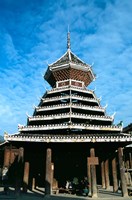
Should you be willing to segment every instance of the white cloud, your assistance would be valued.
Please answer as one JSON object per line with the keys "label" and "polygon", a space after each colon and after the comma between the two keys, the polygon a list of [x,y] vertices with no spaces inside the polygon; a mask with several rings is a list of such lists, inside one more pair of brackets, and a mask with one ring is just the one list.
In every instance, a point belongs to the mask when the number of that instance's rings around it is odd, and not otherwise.
{"label": "white cloud", "polygon": [[[115,121],[123,120],[125,125],[131,122],[131,91],[132,85],[131,80],[132,70],[131,66],[132,44],[132,35],[131,31],[132,17],[131,18],[132,5],[130,1],[110,0],[104,1],[96,0],[92,1],[78,0],[68,0],[64,2],[57,0],[57,2],[52,1],[30,4],[28,1],[25,7],[21,2],[21,8],[24,12],[15,12],[10,9],[5,11],[3,7],[1,19],[4,15],[5,19],[3,25],[1,20],[2,27],[0,33],[0,43],[1,47],[0,52],[1,57],[0,62],[0,91],[3,101],[1,101],[0,106],[3,114],[0,119],[1,119],[1,131],[4,131],[6,126],[8,132],[12,132],[15,131],[18,123],[26,123],[26,111],[31,115],[33,111],[32,106],[33,104],[37,105],[39,102],[37,97],[42,96],[45,91],[44,84],[49,89],[49,85],[43,80],[42,73],[47,69],[47,63],[52,63],[62,55],[66,50],[66,37],[68,24],[70,25],[71,37],[71,45],[73,52],[77,54],[81,59],[90,64],[95,63],[93,67],[94,71],[99,77],[90,87],[96,86],[97,90],[96,91],[97,96],[102,96],[102,105],[108,104],[108,113],[112,114],[115,110],[117,112]],[[19,3],[15,6],[19,9]],[[11,119],[13,118],[12,123],[10,123]],[[3,115],[6,117],[3,119]]]}

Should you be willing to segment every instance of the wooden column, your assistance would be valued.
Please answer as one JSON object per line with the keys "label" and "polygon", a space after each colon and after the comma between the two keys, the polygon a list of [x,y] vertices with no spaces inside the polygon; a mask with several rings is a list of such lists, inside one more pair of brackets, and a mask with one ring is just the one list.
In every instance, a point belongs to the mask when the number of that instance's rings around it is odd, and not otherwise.
{"label": "wooden column", "polygon": [[18,162],[21,162],[19,161],[23,162],[24,158],[24,148],[22,147],[20,147],[18,151]]}
{"label": "wooden column", "polygon": [[115,156],[112,160],[112,169],[113,183],[113,192],[117,192],[118,190],[118,186],[117,173],[116,159]]}
{"label": "wooden column", "polygon": [[129,155],[130,165],[131,170],[132,168],[132,153],[130,151]]}
{"label": "wooden column", "polygon": [[54,163],[51,163],[51,189],[53,189],[53,185],[54,175]]}
{"label": "wooden column", "polygon": [[123,150],[120,146],[118,149],[119,166],[120,170],[121,185],[122,191],[122,195],[123,197],[127,197],[128,196],[128,192],[125,178],[125,170],[123,160]]}
{"label": "wooden column", "polygon": [[104,161],[102,161],[101,164],[101,172],[102,184],[102,188],[106,188],[105,181],[105,172]]}
{"label": "wooden column", "polygon": [[33,176],[32,181],[32,190],[34,190],[36,188],[35,179]]}
{"label": "wooden column", "polygon": [[5,167],[9,168],[10,162],[10,149],[6,147],[5,146],[4,155],[4,160],[3,167]]}
{"label": "wooden column", "polygon": [[126,169],[129,169],[130,168],[130,164],[129,155],[128,151],[125,151],[124,154],[123,158],[124,156],[124,165]]}
{"label": "wooden column", "polygon": [[[97,197],[97,188],[96,175],[96,169],[95,165],[91,165],[91,178],[92,192],[92,197]],[[95,157],[95,150],[96,149],[92,148],[90,150],[90,155],[91,157]]]}
{"label": "wooden column", "polygon": [[23,191],[26,192],[27,192],[29,180],[29,169],[30,167],[29,162],[25,162],[24,166],[24,170],[23,183]]}
{"label": "wooden column", "polygon": [[10,164],[13,164],[14,160],[15,160],[16,156],[14,152],[14,149],[10,149]]}
{"label": "wooden column", "polygon": [[[91,168],[89,164],[87,164],[87,172],[88,176],[89,188],[89,192],[88,196],[91,196],[92,195],[91,184]],[[88,162],[87,161],[87,163],[88,163]]]}
{"label": "wooden column", "polygon": [[10,165],[10,148],[9,147],[5,147],[4,152],[4,160],[2,172],[2,177],[3,181],[4,189],[5,194],[8,194],[8,180],[9,182],[8,177],[8,172]]}
{"label": "wooden column", "polygon": [[108,158],[105,162],[105,177],[106,189],[109,189],[110,187],[109,173],[109,163]]}
{"label": "wooden column", "polygon": [[127,157],[126,163],[125,161],[125,165],[126,169],[129,169],[130,167],[129,159]]}
{"label": "wooden column", "polygon": [[48,148],[46,154],[46,169],[45,184],[45,195],[50,195],[52,191],[52,187],[51,189],[52,185],[52,173],[51,166],[52,166],[51,162],[52,152],[50,148]]}
{"label": "wooden column", "polygon": [[18,159],[16,165],[16,176],[15,185],[16,183],[15,187],[15,191],[16,195],[19,195],[20,194],[20,190],[22,182],[23,167],[24,152],[24,148],[22,147],[18,148],[20,149],[14,150],[17,151],[18,155]]}

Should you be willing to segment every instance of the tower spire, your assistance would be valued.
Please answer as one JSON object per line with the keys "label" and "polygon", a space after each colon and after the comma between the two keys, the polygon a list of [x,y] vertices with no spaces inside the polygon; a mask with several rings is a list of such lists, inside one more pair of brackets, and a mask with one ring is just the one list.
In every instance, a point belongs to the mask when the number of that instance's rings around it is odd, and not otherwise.
{"label": "tower spire", "polygon": [[67,39],[67,49],[70,49],[71,44],[70,43],[70,37],[69,26],[68,24],[68,28]]}

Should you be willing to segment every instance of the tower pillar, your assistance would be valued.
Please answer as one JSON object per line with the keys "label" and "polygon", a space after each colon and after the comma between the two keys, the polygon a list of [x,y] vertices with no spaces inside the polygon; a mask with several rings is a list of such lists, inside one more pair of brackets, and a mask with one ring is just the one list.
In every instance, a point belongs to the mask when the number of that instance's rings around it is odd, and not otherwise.
{"label": "tower pillar", "polygon": [[3,167],[5,167],[9,168],[10,162],[10,149],[7,147],[5,147],[4,154],[4,162]]}
{"label": "tower pillar", "polygon": [[101,164],[101,172],[102,184],[102,188],[105,188],[106,187],[105,182],[105,172],[104,161],[102,161]]}
{"label": "tower pillar", "polygon": [[107,160],[109,159],[105,160],[105,166],[104,164],[105,170],[105,177],[106,189],[109,189],[110,187],[109,173],[109,160]]}
{"label": "tower pillar", "polygon": [[91,186],[91,168],[89,163],[88,162],[87,160],[87,172],[88,176],[89,188],[89,194],[87,195],[91,196],[92,195]]}
{"label": "tower pillar", "polygon": [[53,175],[52,172],[53,174],[52,169],[52,165],[51,161],[52,155],[52,151],[49,147],[46,152],[46,169],[45,184],[45,195],[50,195],[52,191],[52,177]]}
{"label": "tower pillar", "polygon": [[9,182],[8,177],[8,172],[10,165],[10,160],[11,152],[10,154],[11,151],[9,147],[5,147],[4,152],[4,160],[2,172],[2,179],[4,187],[4,191],[6,195],[8,192],[8,180]]}
{"label": "tower pillar", "polygon": [[112,169],[113,183],[113,192],[117,192],[118,190],[118,186],[117,173],[116,161],[116,157],[115,156],[112,160]]}
{"label": "tower pillar", "polygon": [[18,155],[16,166],[16,175],[15,179],[16,177],[15,184],[15,192],[17,196],[20,194],[20,190],[22,182],[23,167],[24,153],[24,148],[23,147],[19,147],[21,148],[17,149]]}
{"label": "tower pillar", "polygon": [[30,166],[29,162],[25,162],[24,166],[24,170],[23,183],[23,190],[26,194],[28,188],[29,178],[29,172]]}
{"label": "tower pillar", "polygon": [[120,175],[121,181],[122,195],[123,197],[127,197],[128,196],[128,192],[125,178],[125,169],[123,159],[123,150],[120,146],[118,149],[118,157],[119,161]]}
{"label": "tower pillar", "polygon": [[[97,187],[96,174],[96,169],[95,165],[91,165],[90,168],[91,166],[91,184],[92,188],[91,186],[92,190],[92,197],[97,197]],[[96,149],[92,148],[90,150],[90,155],[91,157],[95,157],[95,150]]]}

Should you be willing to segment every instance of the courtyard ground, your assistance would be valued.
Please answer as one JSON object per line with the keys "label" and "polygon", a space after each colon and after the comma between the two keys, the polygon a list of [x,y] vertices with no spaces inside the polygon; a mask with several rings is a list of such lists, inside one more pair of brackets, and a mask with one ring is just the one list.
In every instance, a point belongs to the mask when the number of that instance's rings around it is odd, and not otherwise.
{"label": "courtyard ground", "polygon": [[3,187],[0,187],[0,200],[34,200],[68,200],[96,200],[94,199],[101,200],[127,200],[131,199],[132,200],[132,196],[127,197],[123,197],[122,198],[120,190],[118,193],[114,193],[112,192],[112,188],[110,188],[110,190],[101,189],[101,187],[98,191],[98,198],[85,197],[81,196],[73,195],[65,193],[61,193],[53,195],[48,196],[44,196],[44,192],[42,188],[38,188],[33,191],[29,191],[25,194],[21,192],[18,197],[15,193],[13,188],[10,188],[9,192],[6,196],[4,193],[4,191]]}

